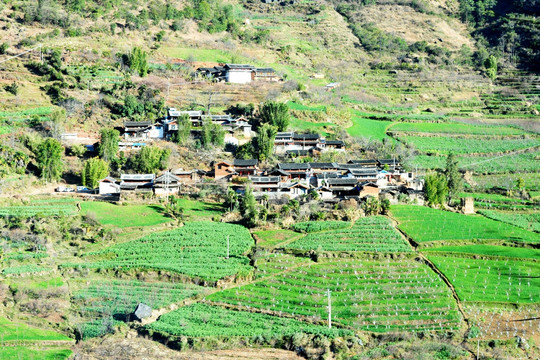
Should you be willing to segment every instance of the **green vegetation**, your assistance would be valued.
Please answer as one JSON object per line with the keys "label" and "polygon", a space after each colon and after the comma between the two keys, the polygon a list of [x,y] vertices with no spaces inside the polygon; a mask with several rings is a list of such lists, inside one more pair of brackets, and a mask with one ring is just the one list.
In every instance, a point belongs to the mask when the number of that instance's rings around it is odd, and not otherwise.
{"label": "green vegetation", "polygon": [[92,158],[85,162],[81,175],[83,185],[89,187],[90,189],[94,189],[98,187],[99,181],[106,177],[109,173],[109,166],[107,162],[101,159],[97,158]]}
{"label": "green vegetation", "polygon": [[112,281],[105,281],[93,282],[90,286],[75,293],[73,299],[77,307],[77,311],[89,316],[95,317],[112,316],[117,319],[123,316],[128,317],[135,309],[139,303],[143,303],[154,309],[158,309],[193,296],[203,291],[205,288],[190,284],[177,284],[169,282],[144,282],[133,280],[114,280]]}
{"label": "green vegetation", "polygon": [[484,139],[474,138],[442,137],[402,136],[399,139],[425,153],[441,153],[443,154],[451,152],[458,154],[496,153],[505,152],[536,147],[540,146],[540,140],[534,138],[530,139]]}
{"label": "green vegetation", "polygon": [[[153,233],[140,239],[116,245],[94,254],[106,259],[101,261],[97,259],[92,263],[71,264],[65,265],[86,268],[109,269],[141,269],[169,271],[210,281],[216,281],[225,277],[237,275],[246,276],[253,270],[249,265],[249,260],[244,254],[252,248],[253,241],[248,230],[241,226],[223,223],[205,222],[189,222],[179,229],[163,232]],[[230,238],[229,258],[227,258],[227,238]]]}
{"label": "green vegetation", "polygon": [[480,135],[496,135],[500,136],[511,135],[521,135],[526,132],[518,128],[499,126],[487,126],[471,125],[460,123],[441,123],[419,122],[402,122],[400,123],[395,123],[389,127],[388,131],[395,132],[411,132],[426,133],[449,134]]}
{"label": "green vegetation", "polygon": [[429,270],[427,266],[411,259],[401,259],[397,261],[388,258],[379,260],[343,260],[304,265],[274,278],[270,278],[254,283],[212,294],[206,297],[211,302],[232,304],[243,308],[258,309],[265,311],[283,312],[295,317],[319,321],[327,318],[327,289],[331,290],[333,322],[337,325],[353,326],[358,329],[380,332],[396,330],[414,331],[455,329],[458,325],[460,318],[450,292],[437,275]]}
{"label": "green vegetation", "polygon": [[266,248],[272,248],[282,243],[289,242],[299,238],[303,236],[303,235],[293,231],[282,229],[277,230],[266,230],[254,232],[255,236],[261,241],[256,244]]}
{"label": "green vegetation", "polygon": [[311,261],[310,259],[282,253],[278,252],[272,253],[265,252],[261,255],[258,255],[255,265],[256,269],[255,278],[257,279],[270,276],[275,276],[282,272],[289,271],[296,267],[308,265]]}
{"label": "green vegetation", "polygon": [[48,272],[52,270],[49,268],[30,264],[28,265],[23,265],[17,266],[7,267],[2,270],[2,274],[7,275],[17,275],[33,273],[39,273]]}
{"label": "green vegetation", "polygon": [[215,217],[218,216],[218,217],[222,215],[224,211],[222,204],[216,203],[210,203],[199,200],[193,200],[186,198],[179,198],[175,200],[183,210],[184,215],[189,217],[193,220],[210,220]]}
{"label": "green vegetation", "polygon": [[64,149],[58,141],[52,138],[47,138],[38,145],[35,152],[35,157],[40,171],[40,175],[43,180],[47,182],[51,182],[60,179],[63,169],[63,163],[62,156]]}
{"label": "green vegetation", "polygon": [[76,203],[76,199],[51,199],[37,200],[33,199],[31,205],[18,205],[4,206],[0,207],[0,216],[32,217],[38,215],[48,216],[67,215],[73,215],[77,213]]}
{"label": "green vegetation", "polygon": [[464,215],[447,211],[439,210],[421,206],[399,205],[395,205],[391,207],[391,214],[399,223],[398,227],[408,234],[415,242],[420,243],[436,241],[477,240],[498,240],[511,242],[528,243],[536,243],[540,242],[540,234],[524,230],[520,228],[479,216],[471,215]]}
{"label": "green vegetation", "polygon": [[135,171],[139,173],[155,173],[159,170],[164,170],[171,153],[170,149],[164,149],[154,146],[144,146],[141,150],[132,155],[129,159],[127,166]]}
{"label": "green vegetation", "polygon": [[200,304],[193,304],[170,312],[160,317],[158,321],[147,326],[147,328],[167,335],[196,337],[221,336],[227,337],[232,336],[262,336],[270,338],[288,336],[298,333],[318,334],[332,338],[338,336],[353,335],[352,331],[335,328],[329,329],[324,326],[311,325],[294,319],[281,318],[276,316],[224,309],[219,307]]}
{"label": "green vegetation", "polygon": [[488,245],[467,245],[465,246],[445,246],[433,248],[422,249],[422,251],[452,253],[474,254],[483,255],[503,257],[516,258],[540,259],[540,250],[527,248],[502,246]]}
{"label": "green vegetation", "polygon": [[120,228],[138,226],[150,226],[157,225],[172,221],[173,219],[163,216],[163,207],[159,205],[116,205],[104,202],[81,202],[82,213],[87,215],[91,213],[95,214],[97,221],[104,225],[111,225]]}
{"label": "green vegetation", "polygon": [[72,350],[68,349],[58,348],[38,348],[34,349],[27,346],[5,346],[0,348],[0,358],[5,359],[11,359],[30,360],[34,359],[51,360],[61,360],[68,359],[72,354]]}
{"label": "green vegetation", "polygon": [[306,222],[294,223],[293,228],[295,231],[308,233],[329,230],[342,229],[346,228],[350,228],[352,224],[350,222],[340,221],[310,221]]}
{"label": "green vegetation", "polygon": [[477,211],[488,218],[510,224],[531,231],[540,232],[540,213],[529,213],[507,212],[487,210],[481,210]]}
{"label": "green vegetation", "polygon": [[286,131],[290,121],[289,118],[289,113],[287,105],[288,104],[269,101],[265,102],[259,111],[259,120],[261,124],[269,124],[277,128],[277,131],[281,132]]}
{"label": "green vegetation", "polygon": [[71,341],[72,339],[64,335],[54,331],[32,327],[23,323],[9,321],[6,318],[0,317],[0,337],[4,342],[21,341]]}
{"label": "green vegetation", "polygon": [[387,121],[373,120],[364,118],[356,113],[358,112],[353,112],[353,117],[351,118],[353,125],[345,130],[352,136],[357,137],[364,137],[373,139],[381,141],[387,137],[386,132],[388,128],[392,125],[392,122]]}
{"label": "green vegetation", "polygon": [[518,261],[514,259],[502,259],[491,261],[486,260],[432,255],[427,256],[445,275],[452,283],[462,301],[514,303],[523,304],[539,303],[538,295],[540,291],[540,279],[532,274],[538,274],[540,267],[538,263],[530,261]]}
{"label": "green vegetation", "polygon": [[[358,219],[352,227],[353,228],[326,231],[318,233],[312,231],[306,236],[287,245],[286,248],[305,250],[342,251],[392,252],[411,251],[407,243],[395,229],[387,218],[382,216],[372,216]],[[342,228],[340,223],[338,228]],[[322,229],[327,229],[324,225]]]}

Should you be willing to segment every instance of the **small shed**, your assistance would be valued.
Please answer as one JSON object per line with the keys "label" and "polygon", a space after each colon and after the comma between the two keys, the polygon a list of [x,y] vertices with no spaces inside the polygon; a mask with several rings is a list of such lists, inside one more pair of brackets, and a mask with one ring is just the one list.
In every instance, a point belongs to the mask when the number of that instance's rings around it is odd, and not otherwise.
{"label": "small shed", "polygon": [[151,316],[152,314],[152,308],[149,306],[143,303],[139,303],[136,308],[133,314],[134,319],[138,321],[142,321],[142,320]]}

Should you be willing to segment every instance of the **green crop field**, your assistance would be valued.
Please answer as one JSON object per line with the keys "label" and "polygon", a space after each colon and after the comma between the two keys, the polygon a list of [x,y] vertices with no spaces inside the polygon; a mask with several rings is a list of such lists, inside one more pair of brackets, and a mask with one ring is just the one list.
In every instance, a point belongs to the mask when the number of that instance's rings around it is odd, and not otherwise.
{"label": "green crop field", "polygon": [[298,233],[291,230],[283,229],[278,230],[265,230],[254,232],[254,234],[257,238],[257,245],[267,248],[272,248],[280,244],[285,242],[289,242],[302,237],[303,235]]}
{"label": "green crop field", "polygon": [[531,231],[540,232],[540,212],[530,213],[508,212],[489,210],[479,210],[478,212],[488,218],[510,224]]}
{"label": "green crop field", "polygon": [[73,299],[77,305],[78,311],[91,316],[125,316],[131,314],[135,309],[138,303],[143,303],[154,309],[157,309],[182,300],[191,297],[204,290],[204,288],[196,285],[180,283],[176,284],[169,282],[144,282],[133,280],[115,280],[111,281],[96,281],[86,288],[81,290],[74,294]]}
{"label": "green crop field", "polygon": [[396,330],[419,331],[423,330],[454,329],[459,326],[460,317],[450,291],[435,273],[421,263],[410,259],[392,260],[388,258],[382,261],[366,260],[343,260],[304,265],[283,274],[254,283],[212,294],[205,298],[215,303],[229,303],[243,308],[258,309],[319,321],[327,318],[327,289],[331,291],[333,321],[339,324],[365,330],[381,332]]}
{"label": "green crop field", "polygon": [[435,133],[446,134],[456,134],[479,135],[497,135],[501,136],[508,135],[521,135],[526,133],[523,129],[501,126],[477,126],[460,123],[436,123],[404,122],[402,123],[396,123],[389,128],[388,131],[399,132]]}
{"label": "green crop field", "polygon": [[420,243],[437,241],[474,240],[496,240],[517,242],[524,243],[536,243],[540,242],[540,234],[524,230],[524,229],[480,216],[476,215],[467,215],[434,209],[428,207],[409,205],[396,205],[391,207],[391,214],[399,223],[398,227],[410,236],[415,242]]}
{"label": "green crop field", "polygon": [[92,213],[96,215],[96,219],[103,225],[111,225],[120,228],[138,226],[150,226],[157,225],[172,221],[172,219],[163,215],[163,207],[159,205],[128,205],[124,206],[103,202],[82,202],[81,206],[83,214]]}
{"label": "green crop field", "polygon": [[352,119],[353,125],[345,130],[352,136],[355,137],[363,137],[381,141],[385,138],[387,138],[386,132],[388,127],[391,126],[392,122],[367,119],[357,115],[353,111],[353,115]]}
{"label": "green crop field", "polygon": [[433,248],[422,249],[423,252],[435,252],[472,254],[514,258],[527,258],[540,260],[540,250],[536,249],[518,247],[514,247],[490,245],[466,245],[464,246],[445,246]]}
{"label": "green crop field", "polygon": [[72,339],[60,333],[50,330],[32,327],[23,323],[9,321],[9,320],[0,316],[0,339],[5,342],[20,341],[71,341]]}
{"label": "green crop field", "polygon": [[[99,260],[77,264],[67,264],[63,266],[71,266],[107,269],[145,269],[169,271],[213,281],[238,274],[246,275],[253,270],[249,265],[249,259],[244,255],[254,245],[253,240],[248,230],[242,226],[223,223],[205,222],[188,222],[184,227],[169,231],[153,233],[142,238],[117,245],[91,255],[98,258],[102,257],[107,260]],[[227,251],[227,237],[229,237],[230,247],[230,258],[226,259]]]}
{"label": "green crop field", "polygon": [[432,136],[433,137],[417,136],[402,136],[398,138],[407,144],[412,146],[422,153],[440,153],[445,154],[451,152],[458,154],[496,153],[532,148],[540,146],[540,140],[536,138],[522,139],[497,139],[470,137],[465,138]]}
{"label": "green crop field", "polygon": [[256,269],[255,277],[258,278],[270,276],[286,271],[299,266],[303,266],[310,263],[312,261],[308,258],[302,257],[297,257],[292,255],[281,253],[265,253],[258,257],[255,265]]}
{"label": "green crop field", "polygon": [[[306,236],[287,245],[287,248],[303,250],[343,251],[391,252],[411,251],[412,249],[392,225],[388,218],[380,216],[373,216],[359,219],[352,227],[347,229],[331,230],[320,232],[311,232]],[[338,225],[338,227],[343,227],[343,224],[338,222],[331,222],[329,228],[334,225]],[[323,224],[320,228],[324,229],[326,228]]]}
{"label": "green crop field", "polygon": [[46,216],[67,215],[73,215],[77,213],[77,209],[76,205],[77,199],[46,199],[40,200],[38,199],[32,200],[31,204],[27,205],[22,205],[0,206],[0,216],[9,216],[30,217],[38,215]]}
{"label": "green crop field", "polygon": [[462,301],[515,303],[520,304],[535,304],[540,303],[540,279],[537,275],[540,271],[540,264],[532,261],[518,261],[514,259],[502,259],[494,260],[453,257],[431,254],[427,256],[451,282],[455,288],[458,295]]}
{"label": "green crop field", "polygon": [[[466,170],[471,170],[479,174],[491,174],[515,172],[519,173],[528,172],[534,172],[538,169],[537,160],[540,152],[530,152],[507,155],[501,157],[500,155],[484,156],[458,156],[459,167]],[[405,164],[412,168],[418,167],[420,169],[444,169],[446,165],[446,156],[439,156],[417,155],[407,160]],[[499,175],[508,187],[511,187],[516,183],[511,181],[512,177],[506,177],[512,174]],[[520,174],[519,176],[525,178],[529,177],[538,178],[539,174]],[[538,183],[530,182],[533,187],[538,188]]]}
{"label": "green crop field", "polygon": [[339,336],[353,335],[353,331],[335,328],[330,329],[325,326],[309,324],[297,320],[262,314],[230,310],[203,304],[194,304],[176,310],[161,316],[157,322],[147,325],[148,329],[168,335],[197,337],[220,336],[228,337],[233,336],[263,336],[271,338],[276,337],[289,336],[297,333],[320,334],[331,338]]}
{"label": "green crop field", "polygon": [[347,228],[351,228],[352,223],[343,221],[310,221],[306,222],[301,222],[293,224],[292,228],[296,231],[309,233],[314,232],[318,232],[328,230],[342,229]]}
{"label": "green crop field", "polygon": [[193,200],[185,198],[179,198],[177,201],[184,211],[184,215],[188,216],[193,220],[209,220],[215,216],[219,216],[223,213],[224,209],[222,204],[214,203],[210,203],[198,200]]}
{"label": "green crop field", "polygon": [[68,349],[58,348],[45,348],[38,347],[34,349],[24,346],[4,346],[0,348],[0,359],[4,359],[31,360],[35,359],[46,360],[61,360],[68,359],[72,354],[72,350]]}
{"label": "green crop field", "polygon": [[44,267],[31,264],[26,265],[14,266],[3,268],[2,270],[2,274],[7,275],[17,275],[35,273],[39,273],[48,272],[52,270],[48,267]]}

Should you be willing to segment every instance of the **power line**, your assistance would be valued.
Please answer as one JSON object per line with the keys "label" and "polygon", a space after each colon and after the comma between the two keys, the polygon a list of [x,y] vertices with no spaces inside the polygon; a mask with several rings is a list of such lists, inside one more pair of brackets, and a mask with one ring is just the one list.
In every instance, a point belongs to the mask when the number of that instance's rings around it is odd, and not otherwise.
{"label": "power line", "polygon": [[41,62],[43,59],[42,48],[42,43],[34,48],[28,50],[17,55],[13,56],[10,57],[4,60],[0,61],[0,64],[4,63],[8,61],[21,56],[25,54],[33,51],[39,48],[40,50],[40,58]]}

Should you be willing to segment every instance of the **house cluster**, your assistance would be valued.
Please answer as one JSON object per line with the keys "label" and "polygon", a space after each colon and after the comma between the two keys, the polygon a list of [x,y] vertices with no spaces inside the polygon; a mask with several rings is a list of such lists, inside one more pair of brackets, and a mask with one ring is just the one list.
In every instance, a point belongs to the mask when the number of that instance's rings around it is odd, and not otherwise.
{"label": "house cluster", "polygon": [[251,65],[241,64],[226,64],[222,66],[206,67],[198,68],[197,73],[204,77],[211,79],[218,82],[225,82],[243,84],[251,83],[253,81],[279,81],[280,79],[273,68],[258,68]]}
{"label": "house cluster", "polygon": [[340,140],[328,140],[318,134],[303,134],[291,132],[280,132],[276,134],[274,142],[274,152],[277,154],[284,154],[294,156],[300,156],[315,155],[318,153],[330,150],[345,151],[345,143]]}
{"label": "house cluster", "polygon": [[236,159],[232,161],[226,161],[216,162],[214,166],[214,178],[218,181],[230,181],[234,184],[250,183],[256,196],[266,195],[270,198],[280,198],[284,195],[293,198],[307,194],[311,191],[316,191],[321,199],[326,200],[340,198],[362,198],[368,196],[378,196],[383,193],[391,199],[396,198],[402,190],[418,191],[422,189],[422,185],[416,178],[412,172],[404,172],[399,162],[393,159],[367,160],[352,160],[346,163],[327,163],[323,162],[301,163],[280,163],[272,169],[259,169],[257,160],[244,160]]}
{"label": "house cluster", "polygon": [[201,111],[180,111],[174,108],[168,108],[167,116],[154,122],[150,121],[125,121],[123,129],[123,139],[118,143],[121,150],[137,149],[145,146],[147,141],[159,140],[163,139],[168,140],[179,130],[179,119],[184,116],[188,117],[191,123],[191,131],[195,133],[200,129],[206,120],[221,125],[226,133],[226,142],[236,143],[237,141],[234,136],[252,137],[254,134],[252,127],[244,118],[234,118],[228,114],[214,115],[206,115]]}
{"label": "house cluster", "polygon": [[165,172],[157,177],[153,174],[122,174],[119,180],[109,177],[99,181],[99,194],[103,195],[120,194],[124,192],[153,192],[158,196],[178,193],[182,186],[195,186],[210,179],[229,185],[241,193],[245,188],[246,184],[250,184],[256,197],[267,196],[271,199],[294,198],[316,191],[321,199],[326,200],[349,198],[363,198],[368,196],[383,197],[396,201],[400,193],[405,192],[410,196],[420,193],[424,184],[411,172],[404,172],[399,162],[393,159],[365,160],[352,160],[346,163],[326,163],[322,162],[300,163],[278,163],[274,168],[260,169],[258,159],[236,159],[232,161],[216,161],[212,170],[207,171],[196,169],[187,171],[182,169]]}

